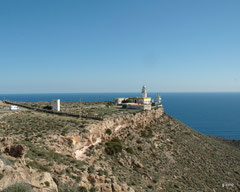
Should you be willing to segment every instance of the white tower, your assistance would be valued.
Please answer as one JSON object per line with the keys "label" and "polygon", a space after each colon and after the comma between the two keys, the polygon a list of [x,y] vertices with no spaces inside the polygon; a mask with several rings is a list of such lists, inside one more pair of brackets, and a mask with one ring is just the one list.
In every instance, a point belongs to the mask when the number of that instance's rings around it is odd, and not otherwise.
{"label": "white tower", "polygon": [[159,94],[156,96],[156,103],[155,104],[157,105],[161,105],[161,98]]}
{"label": "white tower", "polygon": [[60,111],[60,99],[55,99],[57,100],[53,100],[52,103],[52,109],[55,111]]}
{"label": "white tower", "polygon": [[147,91],[145,86],[143,86],[142,91],[142,96],[143,98],[147,97]]}

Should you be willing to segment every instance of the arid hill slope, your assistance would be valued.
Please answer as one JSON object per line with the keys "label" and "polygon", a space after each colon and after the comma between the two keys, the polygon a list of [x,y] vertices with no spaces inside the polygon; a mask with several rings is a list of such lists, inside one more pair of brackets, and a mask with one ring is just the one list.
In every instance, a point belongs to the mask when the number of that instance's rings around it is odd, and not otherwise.
{"label": "arid hill slope", "polygon": [[[8,188],[17,182],[23,184],[27,191],[48,191],[57,190],[61,192],[74,191],[92,192],[96,191],[107,192],[131,191],[131,192],[185,191],[240,191],[240,149],[218,139],[201,134],[174,119],[165,113],[159,118],[159,111],[154,120],[154,113],[130,114],[119,119],[113,119],[100,122],[84,120],[26,111],[6,115],[0,118],[0,152],[0,189]],[[87,147],[85,153],[86,158],[77,161],[74,155],[79,146],[83,146],[85,138]],[[23,146],[23,156],[15,157],[10,147]],[[91,146],[92,139],[87,136],[93,134],[101,136],[101,142]],[[78,140],[78,146],[71,140],[72,136]],[[153,117],[152,121],[147,121],[148,117]],[[124,123],[124,117],[128,123]],[[92,126],[93,130],[88,130]],[[99,129],[101,134],[97,133]]]}
{"label": "arid hill slope", "polygon": [[123,148],[122,152],[111,155],[104,153],[93,163],[93,167],[103,167],[116,177],[119,183],[125,183],[136,191],[225,191],[240,191],[240,150],[229,145],[216,140],[215,139],[197,132],[178,121],[165,114],[158,120],[149,127],[137,130],[125,129],[119,135]]}

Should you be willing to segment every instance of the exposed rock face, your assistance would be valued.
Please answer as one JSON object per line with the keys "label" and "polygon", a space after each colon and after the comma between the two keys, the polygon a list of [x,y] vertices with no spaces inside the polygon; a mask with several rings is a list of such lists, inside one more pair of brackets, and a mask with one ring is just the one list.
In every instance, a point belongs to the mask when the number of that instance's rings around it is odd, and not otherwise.
{"label": "exposed rock face", "polygon": [[6,151],[7,148],[10,149],[14,140],[14,138],[10,137],[2,137],[4,138],[0,138],[0,152],[2,152]]}
{"label": "exposed rock face", "polygon": [[[136,129],[124,129],[116,135],[121,139],[123,150],[117,154],[111,155],[103,153],[93,163],[95,171],[94,175],[99,174],[99,168],[108,172],[107,177],[113,182],[109,191],[120,190],[118,186],[124,186],[125,184],[137,192],[156,191],[156,192],[163,191],[240,191],[239,179],[240,169],[240,151],[236,148],[219,142],[205,135],[199,133],[184,125],[167,115],[163,115],[159,120],[149,127]],[[91,154],[96,157],[97,151],[102,148],[106,148],[106,144],[94,147],[86,154]]]}
{"label": "exposed rock face", "polygon": [[135,192],[135,190],[124,183],[119,184],[117,181],[117,177],[116,179],[113,175],[111,178],[104,176],[99,176],[95,174],[93,174],[86,176],[87,175],[83,175],[82,180],[79,184],[81,186],[83,186],[87,188],[87,189],[91,189],[91,186],[94,185],[96,189],[100,190],[98,191],[109,192]]}
{"label": "exposed rock face", "polygon": [[110,137],[110,136],[106,134],[106,129],[111,129],[113,135],[125,128],[132,129],[136,129],[140,127],[143,128],[152,124],[156,120],[162,116],[163,112],[163,108],[155,108],[157,109],[152,109],[152,110],[139,112],[135,114],[130,114],[122,116],[116,118],[112,118],[106,119],[101,122],[94,124],[89,125],[86,129],[90,131],[89,132],[83,135],[77,135],[75,134],[71,135],[72,139],[72,143],[74,147],[75,152],[74,155],[78,160],[83,160],[86,158],[85,153],[89,147],[97,144],[101,142],[102,140],[111,138]]}
{"label": "exposed rock face", "polygon": [[36,170],[33,170],[23,166],[17,166],[5,165],[5,164],[0,158],[0,172],[3,176],[0,180],[0,190],[2,190],[8,187],[18,183],[22,183],[29,184],[34,190],[35,191],[47,192],[48,191],[58,191],[57,187],[50,174],[51,173],[45,172],[40,172]]}

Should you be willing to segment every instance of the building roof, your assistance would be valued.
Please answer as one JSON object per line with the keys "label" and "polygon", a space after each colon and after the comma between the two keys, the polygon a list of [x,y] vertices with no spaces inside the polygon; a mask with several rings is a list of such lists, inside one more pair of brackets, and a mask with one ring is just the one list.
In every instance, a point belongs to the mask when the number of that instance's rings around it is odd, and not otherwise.
{"label": "building roof", "polygon": [[127,105],[131,105],[140,106],[144,104],[132,103],[123,103]]}
{"label": "building roof", "polygon": [[151,97],[136,97],[134,98],[127,98],[130,99],[151,99]]}
{"label": "building roof", "polygon": [[115,100],[118,99],[129,99],[127,98],[114,98]]}

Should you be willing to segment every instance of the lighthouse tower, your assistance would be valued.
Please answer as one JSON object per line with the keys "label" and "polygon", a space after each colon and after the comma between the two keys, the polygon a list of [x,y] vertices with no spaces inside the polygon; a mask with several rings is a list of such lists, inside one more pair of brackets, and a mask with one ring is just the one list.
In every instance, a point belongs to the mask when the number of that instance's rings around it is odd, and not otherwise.
{"label": "lighthouse tower", "polygon": [[143,86],[142,89],[142,97],[145,98],[147,97],[147,91],[145,86]]}

